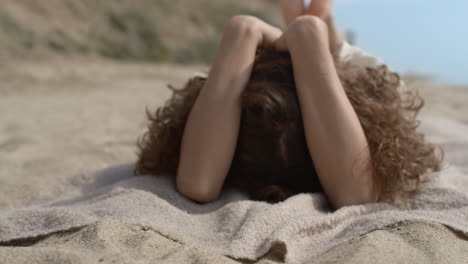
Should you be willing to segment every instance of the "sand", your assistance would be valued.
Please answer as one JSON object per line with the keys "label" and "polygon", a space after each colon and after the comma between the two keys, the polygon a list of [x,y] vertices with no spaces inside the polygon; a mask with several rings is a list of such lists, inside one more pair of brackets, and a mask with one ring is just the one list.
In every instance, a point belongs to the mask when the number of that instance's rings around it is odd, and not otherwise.
{"label": "sand", "polygon": [[53,191],[60,187],[60,183],[84,168],[97,169],[135,161],[136,140],[145,130],[145,108],[154,109],[169,96],[169,90],[165,88],[167,83],[182,85],[195,69],[160,65],[160,66],[130,64],[117,64],[99,61],[53,61],[47,63],[11,62],[1,65],[0,73],[0,208],[27,204],[43,196],[54,195]]}
{"label": "sand", "polygon": [[[203,66],[181,66],[132,63],[118,63],[96,59],[77,59],[71,58],[42,61],[2,61],[0,65],[0,208],[13,208],[55,198],[68,191],[63,183],[73,181],[73,176],[83,170],[93,170],[136,161],[136,140],[145,130],[145,107],[153,110],[170,95],[165,84],[170,83],[180,87],[193,72],[199,70]],[[167,238],[149,228],[124,224],[109,219],[105,219],[97,223],[72,232],[57,234],[38,240],[0,247],[0,263],[157,263],[163,261],[170,263],[235,263],[234,260],[211,253],[209,249],[199,248],[195,245],[186,245]],[[465,254],[468,260],[468,239],[457,234],[442,225],[430,223],[411,223],[391,229],[375,231],[329,251],[313,263],[388,263],[389,258],[401,263],[428,263],[429,259],[436,263],[462,263],[459,257]],[[421,94],[426,97],[427,104],[422,114],[454,119],[468,124],[468,90],[417,81],[409,84],[413,87],[421,87]],[[273,253],[257,263],[276,263]]]}
{"label": "sand", "polygon": [[148,227],[133,226],[108,219],[104,219],[94,224],[75,232],[68,232],[52,235],[36,243],[30,248],[19,247],[15,248],[0,248],[0,261],[7,263],[29,263],[32,259],[40,263],[63,263],[67,262],[76,263],[158,263],[162,262],[171,263],[238,263],[226,257],[214,254],[208,250],[192,245],[185,245],[179,242],[167,238]]}
{"label": "sand", "polygon": [[[239,263],[253,263],[248,261],[236,260],[213,253],[208,249],[193,245],[188,245],[166,237],[151,228],[125,224],[108,219],[104,219],[77,231],[67,232],[52,235],[35,243],[31,246],[29,242],[0,247],[0,263],[49,263],[53,264],[68,263],[221,263],[228,264]],[[388,230],[378,230],[344,244],[329,251],[318,258],[310,262],[315,264],[336,263],[374,263],[411,263],[416,264],[437,263],[442,264],[465,263],[464,259],[468,258],[468,240],[458,238],[457,234],[440,224],[416,222],[402,225]],[[280,263],[272,253],[254,263],[261,264],[267,264]]]}

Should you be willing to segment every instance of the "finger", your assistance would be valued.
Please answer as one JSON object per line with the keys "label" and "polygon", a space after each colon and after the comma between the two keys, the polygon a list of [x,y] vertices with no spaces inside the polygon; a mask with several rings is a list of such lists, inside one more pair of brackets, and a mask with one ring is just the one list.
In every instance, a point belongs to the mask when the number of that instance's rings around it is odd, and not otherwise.
{"label": "finger", "polygon": [[270,47],[275,48],[276,42],[281,38],[282,32],[280,31],[273,30],[265,33],[263,41],[261,45],[261,46],[266,47]]}
{"label": "finger", "polygon": [[303,0],[280,0],[279,2],[281,11],[282,13],[284,22],[286,26],[293,22],[295,18],[304,14],[304,11]]}
{"label": "finger", "polygon": [[288,51],[288,48],[283,34],[282,36],[275,41],[274,45],[274,49],[278,51],[284,51],[282,52]]}
{"label": "finger", "polygon": [[264,45],[270,45],[274,43],[278,38],[280,38],[283,33],[281,29],[278,28],[263,21],[261,21],[261,23],[262,43]]}

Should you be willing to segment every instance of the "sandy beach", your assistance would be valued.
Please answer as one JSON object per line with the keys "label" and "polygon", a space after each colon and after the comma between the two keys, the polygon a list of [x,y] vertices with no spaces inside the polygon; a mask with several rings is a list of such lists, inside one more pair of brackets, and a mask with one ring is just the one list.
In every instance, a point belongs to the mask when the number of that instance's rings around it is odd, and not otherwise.
{"label": "sandy beach", "polygon": [[123,64],[101,61],[72,61],[60,60],[46,63],[22,62],[9,62],[2,65],[0,71],[1,88],[0,108],[0,164],[1,168],[0,179],[0,207],[6,207],[24,205],[43,197],[51,197],[56,190],[60,191],[60,183],[83,169],[90,170],[100,169],[119,164],[133,162],[136,156],[136,140],[144,132],[146,124],[145,109],[154,110],[169,96],[168,83],[181,86],[196,68],[163,65]]}
{"label": "sandy beach", "polygon": [[[129,63],[118,63],[103,60],[59,59],[45,62],[17,61],[8,61],[0,64],[0,168],[0,207],[8,207],[26,205],[43,197],[48,198],[60,191],[60,183],[84,169],[89,170],[101,169],[115,165],[134,162],[136,158],[136,139],[144,133],[146,126],[145,109],[153,111],[171,95],[166,84],[182,87],[189,77],[204,66],[184,66]],[[411,88],[418,88],[427,102],[420,115],[448,118],[468,124],[468,89],[459,88],[414,81],[407,84]]]}
{"label": "sandy beach", "polygon": [[[203,66],[182,66],[135,63],[119,63],[97,59],[76,59],[71,58],[44,61],[13,60],[1,62],[0,72],[0,209],[24,206],[59,197],[67,192],[66,184],[74,181],[73,177],[83,171],[90,171],[135,162],[136,140],[146,130],[145,109],[154,110],[164,102],[170,94],[166,87],[168,83],[181,87],[190,76]],[[0,248],[0,263],[28,263],[35,258],[37,263],[45,262],[52,263],[145,263],[164,259],[169,263],[236,263],[232,259],[216,255],[205,249],[171,240],[147,229],[117,222],[108,219],[72,232],[57,234],[41,240]],[[394,254],[389,248],[415,255],[411,263],[428,263],[428,256],[416,256],[434,248],[445,250],[429,259],[438,263],[461,263],[459,258],[450,259],[454,256],[468,255],[468,243],[466,238],[439,224],[414,223],[385,231],[377,231],[344,245],[337,251],[332,250],[314,263],[386,263],[373,261],[378,257],[374,252],[379,252],[379,259]],[[468,89],[458,88],[416,81],[407,84],[412,88],[417,87],[427,101],[422,116],[436,116],[460,121],[468,125]],[[190,252],[202,258],[195,261],[186,258],[187,254],[175,253],[180,251]],[[276,263],[274,256],[267,256],[256,263]],[[416,239],[408,239],[407,232],[418,232],[425,235]],[[461,238],[448,246],[443,242],[450,237]],[[17,248],[12,246],[23,246],[33,244],[30,248]],[[343,259],[344,249],[351,258]],[[409,263],[407,258],[400,263]]]}

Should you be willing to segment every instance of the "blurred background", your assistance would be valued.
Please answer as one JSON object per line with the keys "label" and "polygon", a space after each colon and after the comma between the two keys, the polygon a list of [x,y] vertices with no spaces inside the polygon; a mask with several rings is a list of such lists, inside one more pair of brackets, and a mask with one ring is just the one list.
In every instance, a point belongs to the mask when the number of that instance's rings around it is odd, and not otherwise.
{"label": "blurred background", "polygon": [[[2,0],[0,7],[0,207],[22,205],[58,194],[70,183],[71,175],[80,175],[85,182],[93,170],[124,163],[133,162],[136,158],[136,139],[144,133],[146,125],[145,110],[153,111],[170,96],[167,83],[180,88],[193,73],[206,68],[214,57],[223,27],[230,17],[239,14],[254,15],[276,25],[282,25],[276,0],[46,0]],[[422,115],[451,119],[468,124],[468,75],[466,69],[468,58],[468,2],[461,0],[440,1],[428,0],[335,0],[335,15],[339,25],[351,41],[383,59],[388,65],[402,74],[410,88],[419,91],[427,101]]]}
{"label": "blurred background", "polygon": [[341,27],[355,33],[358,44],[367,50],[380,56],[395,70],[404,73],[420,73],[431,77],[434,81],[466,87],[468,83],[467,65],[468,57],[468,9],[468,2],[461,0],[440,1],[434,0],[382,0],[378,1],[366,0],[336,0],[335,13]]}
{"label": "blurred background", "polygon": [[[281,24],[275,0],[242,0],[238,1],[226,0],[137,0],[133,1],[53,0],[48,1],[10,0],[2,0],[2,6],[0,10],[0,53],[2,57],[24,57],[33,55],[43,57],[54,55],[97,56],[118,60],[182,63],[209,63],[213,58],[220,34],[226,21],[235,14],[247,14],[254,15],[277,25]],[[398,71],[409,72],[420,72],[431,76],[439,81],[462,86],[468,84],[468,77],[464,68],[468,55],[468,30],[465,26],[468,22],[468,2],[461,0],[452,0],[445,2],[433,0],[335,0],[335,14],[341,28],[351,34],[360,46],[385,58],[385,61]]]}

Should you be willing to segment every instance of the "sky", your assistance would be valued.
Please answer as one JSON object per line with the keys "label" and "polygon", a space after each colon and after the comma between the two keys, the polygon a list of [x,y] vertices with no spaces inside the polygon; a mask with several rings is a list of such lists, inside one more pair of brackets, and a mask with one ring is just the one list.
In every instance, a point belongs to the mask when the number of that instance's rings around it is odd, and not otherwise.
{"label": "sky", "polygon": [[334,14],[341,30],[354,30],[357,34],[357,45],[371,53],[380,57],[393,69],[400,72],[415,72],[428,74],[434,77],[436,81],[458,85],[468,85],[468,0],[335,0]]}

